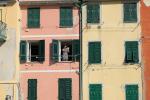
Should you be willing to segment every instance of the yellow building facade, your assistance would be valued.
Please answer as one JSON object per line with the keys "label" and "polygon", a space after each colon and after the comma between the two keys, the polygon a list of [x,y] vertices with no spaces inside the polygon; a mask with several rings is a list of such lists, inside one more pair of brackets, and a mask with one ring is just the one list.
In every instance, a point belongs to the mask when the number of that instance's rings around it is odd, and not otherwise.
{"label": "yellow building facade", "polygon": [[20,10],[18,0],[1,0],[0,3],[0,100],[21,100],[19,96],[19,58],[19,52],[20,26],[21,19],[20,18]]}
{"label": "yellow building facade", "polygon": [[[87,8],[87,5],[91,5],[89,1],[88,4],[83,6],[82,11],[83,28],[82,39],[82,62],[82,76],[83,96],[83,100],[134,100],[129,96],[127,97],[128,93],[127,86],[131,85],[133,88],[136,84],[138,91],[137,96],[138,96],[136,100],[142,100],[142,88],[141,69],[142,69],[140,48],[141,44],[140,43],[140,39],[141,31],[139,21],[140,23],[139,9],[140,11],[140,4],[138,1],[133,3],[137,3],[136,4],[137,18],[137,22],[125,22],[124,19],[124,3],[121,1],[113,1],[106,0],[108,1],[96,2],[91,2],[92,5],[92,3],[98,5],[99,5],[99,22],[97,23],[88,23],[88,19],[87,17],[91,15],[87,15],[89,12]],[[138,63],[125,63],[125,59],[126,55],[125,51],[126,49],[125,45],[126,41],[137,41],[138,43],[138,53],[139,57],[138,59]],[[89,60],[90,52],[94,52],[89,47],[90,42],[100,42],[101,44],[101,55],[98,54],[100,53],[94,54],[97,56],[101,56],[100,62],[98,63],[93,64],[89,63]],[[91,92],[94,88],[89,86],[91,85],[95,86],[94,85],[100,84],[101,88],[97,95],[96,88],[95,92]],[[136,92],[134,90],[132,91],[132,87],[130,92]],[[98,98],[100,99],[96,99],[96,94]],[[126,2],[128,3],[132,3],[133,2]],[[97,85],[97,89],[99,88]],[[92,6],[91,9],[93,9]],[[93,14],[95,13],[90,13]]]}

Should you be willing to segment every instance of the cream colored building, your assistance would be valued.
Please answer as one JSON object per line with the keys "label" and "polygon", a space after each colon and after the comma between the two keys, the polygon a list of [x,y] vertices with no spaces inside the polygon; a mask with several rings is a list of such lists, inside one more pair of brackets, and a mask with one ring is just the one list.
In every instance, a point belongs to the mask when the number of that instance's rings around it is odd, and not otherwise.
{"label": "cream colored building", "polygon": [[20,17],[20,10],[18,0],[0,0],[0,100],[20,100],[19,97],[19,59],[19,48],[20,22],[21,22]]}
{"label": "cream colored building", "polygon": [[[141,72],[142,66],[140,48],[141,44],[140,39],[141,32],[140,25],[140,15],[139,17],[140,4],[137,0],[137,2],[128,2],[124,3],[121,1],[106,0],[108,1],[104,2],[106,1],[98,2],[89,2],[89,4],[83,6],[82,10],[83,18],[83,39],[82,43],[83,49],[82,51],[83,55],[82,59],[83,61],[82,66],[83,96],[83,100],[142,100],[142,85]],[[138,52],[138,57],[136,63],[135,63],[131,61],[131,63],[126,62],[125,57],[126,59],[126,41],[137,41],[138,45],[137,44]],[[98,7],[99,11],[99,22],[88,22],[88,14],[87,16],[88,12],[90,16],[95,13],[94,10],[90,13],[87,9],[87,5],[92,5],[92,3],[100,6]],[[89,46],[90,42],[100,42],[101,46],[99,47],[101,54],[91,50],[91,47],[89,50]],[[91,52],[95,52],[95,56],[101,56],[101,61],[97,61],[100,63],[96,63],[94,64],[89,62],[89,57]],[[135,55],[134,50],[132,52],[128,52],[128,53],[132,53],[131,57],[135,58],[134,53]],[[90,88],[90,84],[99,84],[99,86],[92,87],[92,85]],[[136,11],[137,15],[138,16],[133,16],[132,14],[134,10]],[[125,13],[130,15],[124,15],[125,9],[129,12]],[[125,7],[124,4],[129,4],[126,8]],[[132,17],[130,18],[124,18],[128,16]],[[96,9],[96,7],[94,8],[91,7],[91,9]],[[131,20],[128,23],[127,20]],[[133,98],[132,95],[136,95]],[[130,5],[134,4],[131,8],[131,6]],[[128,7],[131,9],[128,10]],[[94,47],[97,48],[97,45]],[[91,92],[91,91],[95,91],[96,92]],[[93,19],[95,18],[97,17],[93,17]],[[130,59],[129,57],[128,55],[128,59]],[[94,58],[97,59],[97,57]],[[135,87],[137,86],[138,88]]]}

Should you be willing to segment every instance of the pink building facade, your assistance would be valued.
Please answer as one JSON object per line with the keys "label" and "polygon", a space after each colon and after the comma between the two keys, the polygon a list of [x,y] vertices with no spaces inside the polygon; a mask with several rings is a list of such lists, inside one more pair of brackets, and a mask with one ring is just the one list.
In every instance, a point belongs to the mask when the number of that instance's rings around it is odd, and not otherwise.
{"label": "pink building facade", "polygon": [[72,2],[57,2],[57,0],[52,0],[52,2],[40,2],[39,0],[31,2],[27,2],[31,0],[20,0],[20,4],[22,16],[21,38],[20,45],[20,64],[21,62],[20,71],[20,77],[21,95],[24,100],[79,100],[79,49],[79,22],[78,9],[73,6]]}

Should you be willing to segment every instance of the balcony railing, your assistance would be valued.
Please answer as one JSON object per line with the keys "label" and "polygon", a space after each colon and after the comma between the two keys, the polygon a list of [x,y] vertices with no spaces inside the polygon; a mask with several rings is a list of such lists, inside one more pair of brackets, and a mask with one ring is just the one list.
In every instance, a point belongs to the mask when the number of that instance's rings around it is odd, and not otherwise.
{"label": "balcony railing", "polygon": [[2,22],[0,22],[0,42],[5,41],[6,41],[7,36],[6,31],[7,27],[6,29],[7,26],[6,23]]}

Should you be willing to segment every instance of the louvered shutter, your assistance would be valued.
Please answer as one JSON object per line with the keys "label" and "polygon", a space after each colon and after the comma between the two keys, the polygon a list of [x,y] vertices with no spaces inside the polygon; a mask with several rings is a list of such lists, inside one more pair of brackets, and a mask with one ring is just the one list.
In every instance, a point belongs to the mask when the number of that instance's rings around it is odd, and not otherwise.
{"label": "louvered shutter", "polygon": [[28,28],[36,28],[40,27],[40,8],[28,8]]}
{"label": "louvered shutter", "polygon": [[127,85],[125,86],[126,92],[126,100],[139,100],[138,87],[138,85]]}
{"label": "louvered shutter", "polygon": [[26,56],[26,51],[27,47],[26,49],[27,44],[26,41],[21,41],[20,44],[20,61],[22,62],[26,62],[27,54]]}
{"label": "louvered shutter", "polygon": [[39,61],[42,62],[45,60],[45,40],[40,40],[39,45]]}
{"label": "louvered shutter", "polygon": [[95,42],[94,52],[95,54],[94,53],[95,59],[95,63],[100,63],[101,61],[101,42]]}
{"label": "louvered shutter", "polygon": [[126,63],[138,63],[139,61],[138,47],[138,42],[136,41],[128,41],[124,44],[126,45],[126,49],[125,60]]}
{"label": "louvered shutter", "polygon": [[75,61],[79,61],[80,59],[80,41],[78,40],[73,40],[72,43],[72,48],[73,60]]}
{"label": "louvered shutter", "polygon": [[124,6],[124,22],[137,22],[137,4],[135,3],[125,3]]}
{"label": "louvered shutter", "polygon": [[90,100],[102,100],[102,85],[100,84],[90,84],[89,87],[89,96]]}
{"label": "louvered shutter", "polygon": [[88,4],[87,7],[87,23],[99,23],[100,19],[100,9],[99,4]]}
{"label": "louvered shutter", "polygon": [[59,41],[57,40],[53,40],[52,43],[52,60],[57,62],[59,59]]}
{"label": "louvered shutter", "polygon": [[72,80],[69,78],[61,78],[63,79],[59,79],[58,84],[59,84],[58,88],[59,86],[59,91],[58,89],[59,93],[59,100],[72,100]]}
{"label": "louvered shutter", "polygon": [[60,26],[65,27],[69,27],[73,26],[73,20],[72,7],[61,7],[60,10]]}
{"label": "louvered shutter", "polygon": [[37,100],[37,79],[29,79],[28,82],[28,100]]}
{"label": "louvered shutter", "polygon": [[89,61],[88,59],[89,63],[89,64],[100,63],[101,63],[101,43],[99,42],[91,42],[89,43],[88,52],[88,57]]}

